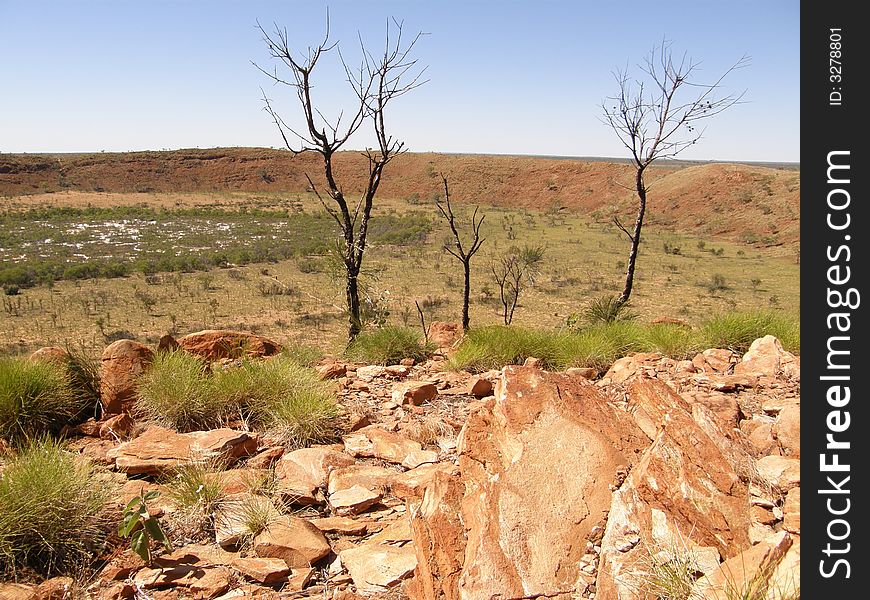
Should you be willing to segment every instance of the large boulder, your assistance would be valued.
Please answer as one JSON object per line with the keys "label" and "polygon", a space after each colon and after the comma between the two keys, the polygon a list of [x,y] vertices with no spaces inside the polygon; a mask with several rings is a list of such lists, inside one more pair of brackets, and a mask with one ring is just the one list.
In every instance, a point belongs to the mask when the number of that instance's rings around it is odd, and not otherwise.
{"label": "large boulder", "polygon": [[216,460],[228,465],[237,459],[255,453],[257,446],[257,439],[248,433],[225,428],[206,431],[179,433],[171,429],[155,426],[147,430],[137,438],[121,444],[107,453],[108,458],[114,461],[116,467],[129,475],[159,475],[193,460]]}
{"label": "large boulder", "polygon": [[698,555],[713,555],[716,559],[732,557],[749,547],[748,489],[717,445],[693,419],[690,406],[665,383],[650,379],[636,379],[628,388],[629,409],[642,425],[652,442],[620,488],[614,493],[601,549],[601,559],[595,598],[606,600],[646,598],[639,591],[639,584],[652,549],[670,549],[682,547]]}
{"label": "large boulder", "polygon": [[278,354],[282,349],[280,344],[262,336],[247,332],[230,330],[205,330],[189,334],[176,341],[181,349],[210,361],[226,358],[255,357],[263,357]]}
{"label": "large boulder", "polygon": [[[506,367],[491,399],[470,415],[459,437],[460,467],[465,492],[460,506],[466,539],[462,571],[456,581],[459,597],[466,600],[489,599],[495,594],[504,597],[526,597],[536,593],[567,600],[580,574],[579,563],[594,528],[604,522],[611,499],[611,487],[647,441],[629,415],[616,411],[592,383],[566,374],[547,373],[534,367]],[[429,566],[440,561],[449,572],[449,561],[423,556]]]}
{"label": "large boulder", "polygon": [[742,361],[735,366],[734,373],[752,375],[774,377],[799,377],[799,359],[792,354],[784,350],[780,340],[770,334],[754,341],[747,352],[743,355]]}
{"label": "large boulder", "polygon": [[137,385],[138,379],[152,362],[154,355],[150,348],[134,340],[122,339],[114,342],[105,348],[102,354],[100,364],[100,391],[102,406],[104,414],[117,414],[130,411],[137,397]]}
{"label": "large boulder", "polygon": [[326,487],[329,473],[335,468],[349,466],[355,463],[354,459],[347,454],[325,447],[313,447],[294,450],[284,455],[275,464],[275,472],[277,489],[290,503],[305,504],[314,504],[320,500],[317,495],[318,490]]}

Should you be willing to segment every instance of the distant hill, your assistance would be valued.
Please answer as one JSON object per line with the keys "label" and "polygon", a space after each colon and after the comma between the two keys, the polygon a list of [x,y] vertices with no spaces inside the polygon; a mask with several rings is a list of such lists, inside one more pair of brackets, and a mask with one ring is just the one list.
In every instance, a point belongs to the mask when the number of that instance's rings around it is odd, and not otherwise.
{"label": "distant hill", "polygon": [[[221,191],[302,192],[308,187],[307,172],[317,184],[322,180],[319,156],[311,154],[294,156],[284,151],[255,148],[219,148],[121,153],[69,154],[0,154],[0,195],[15,196],[69,190],[119,192],[198,192]],[[441,172],[449,178],[451,197],[455,202],[543,210],[580,212],[607,221],[616,213],[630,219],[633,211],[633,168],[625,161],[616,159],[568,158],[493,155],[406,153],[388,165],[379,194],[425,204],[442,191]],[[650,191],[649,224],[793,251],[799,242],[800,166],[677,161],[654,167],[649,173]],[[347,195],[361,191],[368,173],[365,159],[358,152],[344,152],[336,157],[336,173]]]}

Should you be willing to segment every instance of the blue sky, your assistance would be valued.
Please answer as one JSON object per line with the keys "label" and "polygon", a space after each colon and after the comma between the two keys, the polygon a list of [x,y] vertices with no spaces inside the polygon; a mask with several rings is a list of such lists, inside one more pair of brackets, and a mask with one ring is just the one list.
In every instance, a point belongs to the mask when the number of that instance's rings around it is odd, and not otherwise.
{"label": "blue sky", "polygon": [[[617,91],[612,70],[638,64],[663,37],[672,42],[674,51],[700,62],[698,80],[709,82],[746,54],[752,59],[748,67],[732,73],[724,83],[726,93],[746,91],[745,102],[709,121],[703,140],[680,157],[706,160],[799,161],[799,4],[798,0],[621,2],[537,0],[366,1],[334,0],[329,3],[332,39],[339,40],[346,56],[357,56],[357,32],[372,47],[381,47],[387,17],[403,20],[407,32],[425,31],[415,54],[427,67],[428,84],[395,102],[388,126],[414,151],[622,157],[626,153],[611,130],[601,122],[601,101]],[[285,26],[299,51],[322,37],[327,3],[316,0],[229,1],[217,0],[80,0],[76,1],[0,0],[0,152],[116,151],[227,146],[282,146],[281,138],[262,108],[261,86],[291,124],[298,113],[291,90],[274,87],[250,62],[272,66],[256,24]],[[337,110],[348,93],[333,62],[325,63],[315,91],[327,110]],[[350,144],[361,148],[369,141],[363,133]]]}

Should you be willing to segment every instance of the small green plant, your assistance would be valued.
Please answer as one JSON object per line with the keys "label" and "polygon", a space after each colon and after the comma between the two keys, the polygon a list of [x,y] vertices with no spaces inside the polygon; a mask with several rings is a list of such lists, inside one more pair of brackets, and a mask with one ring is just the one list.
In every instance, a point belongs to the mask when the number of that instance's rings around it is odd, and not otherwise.
{"label": "small green plant", "polygon": [[629,321],[634,319],[638,316],[629,309],[628,302],[620,303],[617,296],[603,296],[592,301],[582,314],[584,322],[589,325],[602,324],[607,324],[619,321]]}
{"label": "small green plant", "polygon": [[721,291],[725,291],[731,288],[727,284],[726,280],[724,276],[718,273],[714,273],[709,281],[704,284],[704,287],[711,293],[715,293]]}
{"label": "small green plant", "polygon": [[145,493],[144,486],[139,495],[131,500],[124,509],[122,520],[119,526],[118,533],[121,537],[130,539],[131,549],[142,558],[145,563],[150,566],[152,561],[151,542],[153,540],[161,544],[167,552],[172,552],[171,542],[162,529],[157,518],[152,516],[148,511],[147,502],[155,499],[160,495],[156,489]]}
{"label": "small green plant", "polygon": [[167,482],[170,498],[182,509],[193,511],[207,518],[211,515],[224,495],[220,474],[222,470],[219,462],[198,460],[186,463],[174,469],[171,477]]}

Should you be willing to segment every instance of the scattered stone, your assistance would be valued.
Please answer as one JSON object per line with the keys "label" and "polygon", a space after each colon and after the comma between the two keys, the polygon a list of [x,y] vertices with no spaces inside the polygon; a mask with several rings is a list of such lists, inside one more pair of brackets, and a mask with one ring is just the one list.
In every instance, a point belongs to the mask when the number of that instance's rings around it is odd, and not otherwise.
{"label": "scattered stone", "polygon": [[772,335],[768,335],[753,341],[747,353],[743,357],[741,362],[736,365],[734,369],[735,374],[747,374],[759,376],[767,376],[775,378],[782,374],[783,365],[795,362],[795,356],[784,350],[780,341]]}
{"label": "scattered stone", "polygon": [[29,356],[29,360],[36,362],[48,362],[63,366],[65,366],[70,357],[70,356],[66,349],[58,346],[51,346],[49,347],[43,347],[36,350]]}
{"label": "scattered stone", "polygon": [[[420,443],[406,438],[402,436],[385,430],[377,426],[370,426],[343,436],[345,451],[353,457],[372,457],[398,464],[409,462],[419,459],[425,462],[432,462],[430,455],[420,455],[422,448]],[[413,454],[415,458],[408,461]],[[422,463],[418,462],[414,467]],[[437,453],[434,459],[437,460]]]}
{"label": "scattered stone", "polygon": [[428,450],[414,450],[406,455],[406,457],[402,460],[401,465],[408,469],[414,469],[425,464],[437,463],[439,456],[437,452]]}
{"label": "scattered stone", "polygon": [[131,416],[127,412],[109,417],[98,423],[97,435],[102,439],[107,440],[120,441],[128,437],[133,427],[134,422]]}
{"label": "scattered stone", "polygon": [[400,405],[407,404],[418,406],[428,401],[435,399],[438,395],[437,387],[433,383],[427,382],[411,382],[400,385],[392,391],[392,401]]}
{"label": "scattered stone", "polygon": [[393,365],[385,367],[385,374],[397,378],[403,378],[408,376],[410,372],[409,367],[400,364],[398,365]]}
{"label": "scattered stone", "polygon": [[727,560],[711,573],[705,575],[696,581],[690,596],[714,600],[729,600],[737,596],[747,598],[765,598],[770,578],[792,544],[792,539],[787,532],[782,532],[747,549],[743,552]]}
{"label": "scattered stone", "polygon": [[362,535],[366,533],[368,528],[367,523],[344,517],[328,517],[324,518],[312,519],[309,521],[324,533],[335,533],[345,535]]}
{"label": "scattered stone", "polygon": [[768,456],[760,458],[756,463],[757,472],[761,480],[785,495],[791,488],[800,486],[800,460],[796,458],[791,458],[779,456]]}
{"label": "scattered stone", "polygon": [[111,414],[118,414],[131,411],[137,397],[137,381],[153,360],[153,352],[145,345],[129,339],[122,339],[114,342],[105,348],[102,354],[100,364],[100,396],[104,415]]}
{"label": "scattered stone", "polygon": [[300,504],[314,504],[320,501],[317,495],[317,491],[326,485],[330,471],[336,468],[355,464],[354,459],[347,454],[325,447],[313,447],[295,450],[284,455],[275,465],[275,473],[278,491],[286,498],[293,503]]}
{"label": "scattered stone", "polygon": [[788,491],[782,508],[783,514],[783,528],[790,533],[796,534],[800,535],[800,487],[794,487]]}
{"label": "scattered stone", "polygon": [[281,345],[267,338],[248,332],[228,330],[204,330],[186,335],[178,340],[178,344],[183,350],[209,361],[214,361],[227,358],[234,359],[244,357],[265,357],[277,354],[282,350]]}
{"label": "scattered stone", "polygon": [[134,581],[137,586],[146,589],[177,587],[182,587],[199,598],[212,598],[228,590],[232,574],[229,568],[222,566],[215,567],[194,565],[180,565],[175,567],[154,569],[146,567],[135,574]]}
{"label": "scattered stone", "polygon": [[356,373],[357,378],[363,381],[370,382],[376,378],[383,377],[385,373],[385,367],[377,365],[371,365],[367,366],[364,366],[357,368]]}
{"label": "scattered stone", "polygon": [[291,571],[283,559],[272,558],[238,558],[233,561],[232,565],[250,580],[269,585],[277,583],[281,581],[286,580]]}
{"label": "scattered stone", "polygon": [[359,485],[371,491],[381,493],[390,488],[392,480],[397,474],[396,472],[379,466],[360,464],[355,464],[344,467],[340,467],[332,471],[329,476],[327,489],[329,496],[340,490],[347,489]]}
{"label": "scattered stone", "polygon": [[359,485],[355,485],[349,488],[336,491],[329,496],[329,503],[334,513],[340,516],[350,516],[359,514],[374,505],[382,499],[383,494],[368,489]]}
{"label": "scattered stone", "polygon": [[358,591],[364,593],[370,593],[383,592],[398,585],[402,580],[411,576],[417,565],[416,553],[412,545],[400,547],[385,545],[366,544],[361,546],[342,551],[339,555],[343,564],[349,572]]}
{"label": "scattered stone", "polygon": [[739,356],[731,350],[723,349],[708,349],[697,355],[692,359],[692,363],[698,372],[705,373],[714,373],[727,374],[731,373],[739,360]]}
{"label": "scattered stone", "polygon": [[486,397],[492,394],[493,386],[491,381],[480,376],[473,376],[469,382],[467,388],[467,393],[478,398]]}
{"label": "scattered stone", "polygon": [[571,367],[573,368],[568,368],[565,372],[569,375],[576,377],[581,377],[590,381],[596,378],[598,374],[597,370],[593,368],[587,367]]}
{"label": "scattered stone", "polygon": [[228,465],[241,457],[249,455],[256,450],[257,440],[248,433],[225,428],[187,433],[178,433],[173,430],[157,426],[152,426],[137,438],[121,444],[108,452],[108,457],[114,460],[116,467],[130,475],[142,474],[149,475],[159,475],[191,460],[203,460],[216,459]]}
{"label": "scattered stone", "polygon": [[0,582],[0,597],[4,600],[33,600],[34,592],[34,587],[29,585],[14,583],[4,583]]}
{"label": "scattered stone", "polygon": [[246,466],[251,468],[260,469],[268,469],[274,466],[275,462],[283,456],[285,451],[284,447],[279,446],[264,449],[254,456],[253,456],[246,461]]}
{"label": "scattered stone", "polygon": [[779,414],[773,429],[773,433],[778,441],[784,455],[789,457],[800,458],[800,406],[797,404],[790,404],[783,407]]}
{"label": "scattered stone", "polygon": [[[34,591],[33,600],[70,600],[72,597],[72,589],[74,582],[73,577],[63,576],[57,576],[44,581],[38,585]],[[0,595],[0,598],[5,598],[5,596]]]}
{"label": "scattered stone", "polygon": [[460,339],[462,328],[460,323],[452,322],[433,321],[430,325],[428,333],[428,340],[440,349],[447,349],[451,347]]}
{"label": "scattered stone", "polygon": [[322,380],[334,379],[342,377],[346,374],[348,368],[344,364],[336,362],[331,362],[325,364],[319,365],[315,367],[319,377]]}
{"label": "scattered stone", "polygon": [[305,519],[289,516],[284,516],[271,524],[255,538],[253,548],[255,553],[261,557],[283,559],[291,568],[312,566],[330,553],[330,546],[323,534],[319,529]]}

